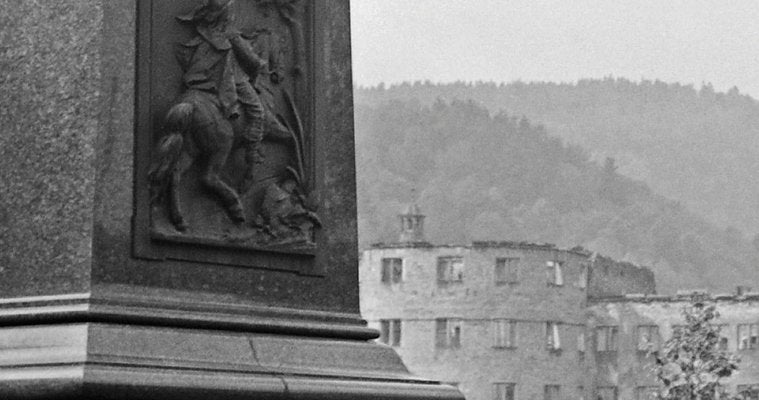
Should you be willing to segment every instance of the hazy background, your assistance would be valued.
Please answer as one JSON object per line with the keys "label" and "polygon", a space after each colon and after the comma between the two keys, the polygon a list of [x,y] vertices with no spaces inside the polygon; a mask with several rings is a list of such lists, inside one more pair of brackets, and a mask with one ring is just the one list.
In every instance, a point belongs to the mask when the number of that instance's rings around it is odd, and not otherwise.
{"label": "hazy background", "polygon": [[759,287],[759,106],[759,47],[758,43],[759,1],[645,0],[614,2],[595,0],[550,1],[530,0],[353,0],[352,9],[359,223],[359,245],[397,239],[397,214],[411,202],[418,202],[427,216],[427,238],[434,243],[467,243],[473,240],[501,240],[547,242],[566,248],[577,246],[653,268],[661,292],[698,288],[727,292],[739,284]]}
{"label": "hazy background", "polygon": [[759,2],[752,0],[632,0],[626,1],[582,0],[353,0],[351,6],[355,82],[361,86],[428,79],[434,82],[490,80],[508,82],[513,80],[571,82],[581,78],[599,78],[610,75],[636,80],[643,78],[699,85],[703,82],[711,82],[717,90],[725,91],[736,85],[744,93],[759,97]]}

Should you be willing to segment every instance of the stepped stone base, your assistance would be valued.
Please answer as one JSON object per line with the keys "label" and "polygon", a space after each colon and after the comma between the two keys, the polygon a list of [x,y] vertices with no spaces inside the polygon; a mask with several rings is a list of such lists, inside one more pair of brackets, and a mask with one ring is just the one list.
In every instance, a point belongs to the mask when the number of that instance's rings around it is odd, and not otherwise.
{"label": "stepped stone base", "polygon": [[139,399],[143,400],[202,399],[462,399],[455,389],[435,382],[411,376],[395,352],[390,348],[363,340],[329,337],[328,332],[338,333],[339,328],[329,328],[327,322],[321,331],[325,337],[303,336],[304,329],[292,329],[293,334],[287,334],[284,327],[279,334],[254,332],[254,324],[227,324],[225,329],[207,329],[219,321],[204,321],[200,318],[170,318],[170,310],[138,316],[134,309],[117,311],[114,306],[109,312],[86,295],[4,300],[0,313],[0,399]]}

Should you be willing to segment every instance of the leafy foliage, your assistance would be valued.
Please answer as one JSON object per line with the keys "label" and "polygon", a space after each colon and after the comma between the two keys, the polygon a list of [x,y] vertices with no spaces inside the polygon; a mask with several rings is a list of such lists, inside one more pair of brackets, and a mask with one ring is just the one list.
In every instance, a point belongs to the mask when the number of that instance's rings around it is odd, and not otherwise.
{"label": "leafy foliage", "polygon": [[682,310],[686,324],[682,328],[675,331],[670,339],[665,342],[661,350],[655,353],[656,359],[657,378],[664,387],[659,397],[663,400],[709,400],[724,397],[720,380],[729,377],[738,369],[739,359],[735,356],[719,349],[720,333],[719,327],[712,323],[719,315],[714,304],[697,301]]}

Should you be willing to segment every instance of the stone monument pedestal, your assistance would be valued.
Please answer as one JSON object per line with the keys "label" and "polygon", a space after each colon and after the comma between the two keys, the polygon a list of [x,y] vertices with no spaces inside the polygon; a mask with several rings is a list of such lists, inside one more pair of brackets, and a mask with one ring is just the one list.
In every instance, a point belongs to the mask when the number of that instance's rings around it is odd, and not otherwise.
{"label": "stone monument pedestal", "polygon": [[[0,139],[0,282],[0,398],[5,399],[397,399],[462,399],[456,389],[410,375],[392,348],[371,342],[378,336],[359,316],[352,94],[348,1],[190,0],[67,0],[43,3],[23,1],[0,12],[0,64],[8,73],[0,83],[0,124],[5,132]],[[239,49],[227,47],[225,40],[242,41],[265,62],[242,75],[265,104],[264,137],[259,149],[264,157],[249,173],[238,135],[213,178],[205,170],[221,140],[201,137],[202,119],[171,125],[174,106],[195,118],[203,105],[185,97],[193,88],[213,94],[215,74],[200,84],[194,77],[211,55],[241,65]],[[178,179],[161,181],[156,172],[165,160],[168,172],[179,170],[182,157],[194,157]],[[163,157],[172,136],[189,143],[175,159]],[[213,117],[216,133],[241,121]],[[237,14],[225,28],[217,26],[223,11]],[[184,221],[173,214],[172,199],[181,203]],[[233,189],[235,197],[218,190],[218,181]]]}
{"label": "stone monument pedestal", "polygon": [[186,315],[134,306],[106,305],[88,295],[72,295],[21,299],[3,304],[0,337],[0,393],[4,399],[270,399],[438,399],[457,398],[455,390],[430,381],[410,376],[392,349],[355,338],[332,329],[327,323],[293,329],[297,322],[275,319],[245,321],[245,317],[218,317],[190,312]]}

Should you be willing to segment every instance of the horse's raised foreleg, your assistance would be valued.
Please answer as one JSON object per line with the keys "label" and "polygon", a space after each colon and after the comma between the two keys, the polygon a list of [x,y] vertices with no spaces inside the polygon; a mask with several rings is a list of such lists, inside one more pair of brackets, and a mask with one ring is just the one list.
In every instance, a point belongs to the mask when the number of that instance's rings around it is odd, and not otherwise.
{"label": "horse's raised foreleg", "polygon": [[174,225],[177,230],[182,231],[186,230],[188,226],[184,219],[180,201],[181,178],[193,163],[193,157],[185,151],[180,156],[180,157],[172,172],[171,177],[169,195],[169,216],[173,225]]}
{"label": "horse's raised foreleg", "polygon": [[232,220],[237,223],[241,223],[245,221],[244,213],[242,204],[236,191],[229,186],[220,178],[219,173],[226,161],[231,149],[231,144],[223,150],[217,152],[209,157],[207,166],[201,178],[202,183],[206,188],[215,193],[220,197],[223,204],[226,208]]}

